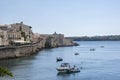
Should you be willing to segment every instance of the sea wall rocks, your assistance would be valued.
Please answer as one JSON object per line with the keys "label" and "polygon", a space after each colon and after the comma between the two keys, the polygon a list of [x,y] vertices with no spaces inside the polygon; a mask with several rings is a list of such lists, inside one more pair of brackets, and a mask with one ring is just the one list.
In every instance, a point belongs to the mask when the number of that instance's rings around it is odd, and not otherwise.
{"label": "sea wall rocks", "polygon": [[56,45],[51,45],[48,47],[49,44],[49,42],[47,46],[46,44],[46,41],[44,40],[41,41],[36,43],[27,45],[15,46],[9,46],[1,48],[0,49],[0,59],[5,59],[14,58],[26,56],[37,53],[39,51],[42,49],[47,48],[62,47],[65,46],[75,46],[73,45],[75,44],[70,41],[65,39],[64,42],[65,43],[61,45],[57,44],[58,45],[54,44]]}
{"label": "sea wall rocks", "polygon": [[21,57],[26,56],[37,53],[39,51],[44,48],[45,48],[45,40],[42,40],[42,41],[35,43],[27,45],[15,46],[8,46],[0,48],[0,59],[7,59]]}
{"label": "sea wall rocks", "polygon": [[0,59],[4,59],[13,58],[19,57],[26,56],[30,55],[36,52],[37,48],[37,47],[34,46],[36,45],[28,45],[26,46],[13,47],[9,47],[0,49]]}

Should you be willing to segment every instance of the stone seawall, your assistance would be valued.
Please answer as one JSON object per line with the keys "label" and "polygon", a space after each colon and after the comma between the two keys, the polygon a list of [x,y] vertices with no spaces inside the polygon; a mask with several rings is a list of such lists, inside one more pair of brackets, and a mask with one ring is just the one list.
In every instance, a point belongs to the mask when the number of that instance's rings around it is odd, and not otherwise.
{"label": "stone seawall", "polygon": [[[0,59],[7,59],[21,57],[26,56],[37,53],[39,51],[42,49],[46,48],[45,44],[45,40],[44,40],[42,41],[41,41],[37,43],[28,45],[16,46],[11,46],[0,48]],[[62,46],[60,47],[70,46],[76,46],[73,44],[67,44],[70,42],[64,42],[67,43]],[[55,47],[59,47],[61,46],[51,46],[51,48]]]}
{"label": "stone seawall", "polygon": [[36,45],[29,45],[25,46],[13,47],[9,47],[0,49],[0,59],[4,59],[15,58],[19,57],[26,56],[36,53],[37,49]]}

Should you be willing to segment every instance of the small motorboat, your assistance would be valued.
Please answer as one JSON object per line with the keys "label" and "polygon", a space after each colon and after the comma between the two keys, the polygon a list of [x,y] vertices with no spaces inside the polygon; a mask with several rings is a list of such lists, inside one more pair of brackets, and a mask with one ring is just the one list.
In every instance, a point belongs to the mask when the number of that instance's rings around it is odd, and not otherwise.
{"label": "small motorboat", "polygon": [[59,57],[56,58],[57,63],[59,61],[63,61],[63,58]]}
{"label": "small motorboat", "polygon": [[104,48],[104,46],[99,46],[102,48]]}
{"label": "small motorboat", "polygon": [[93,48],[91,48],[90,51],[95,51],[95,49]]}
{"label": "small motorboat", "polygon": [[63,63],[60,65],[61,66],[57,68],[58,73],[73,73],[80,72],[80,69],[75,66],[75,64],[72,68],[69,63]]}
{"label": "small motorboat", "polygon": [[74,53],[74,55],[79,55],[79,53]]}

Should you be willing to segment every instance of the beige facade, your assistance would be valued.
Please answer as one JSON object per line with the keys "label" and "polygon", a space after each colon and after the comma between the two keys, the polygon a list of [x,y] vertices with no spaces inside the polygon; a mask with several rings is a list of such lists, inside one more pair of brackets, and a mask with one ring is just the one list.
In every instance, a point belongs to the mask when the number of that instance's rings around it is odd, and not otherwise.
{"label": "beige facade", "polygon": [[63,44],[67,46],[73,45],[73,44],[72,40],[68,39],[63,39]]}
{"label": "beige facade", "polygon": [[47,45],[54,47],[58,46],[62,46],[63,44],[64,35],[62,34],[57,34],[56,32],[53,34],[40,34],[40,37],[46,40]]}
{"label": "beige facade", "polygon": [[18,40],[21,40],[21,32],[20,31],[16,31],[16,29],[12,29],[10,25],[1,25],[0,28],[0,45],[9,45],[10,43],[10,42]]}
{"label": "beige facade", "polygon": [[22,32],[21,37],[25,38],[24,39],[24,41],[31,41],[29,42],[33,41],[33,33],[31,29],[33,27],[23,24],[23,22],[21,22],[19,23],[11,24],[11,27],[12,29],[16,29],[16,31],[21,31]]}
{"label": "beige facade", "polygon": [[22,42],[26,42],[29,43],[33,41],[33,33],[31,29],[33,27],[23,24],[23,22],[20,23],[17,23],[9,25],[0,25],[0,45],[8,45],[12,42],[20,42],[18,41]]}
{"label": "beige facade", "polygon": [[38,33],[34,33],[33,36],[33,42],[35,43],[40,41],[40,35]]}
{"label": "beige facade", "polygon": [[19,31],[15,31],[17,30],[10,29],[9,31],[8,29],[8,33],[7,31],[9,42],[11,41],[14,41],[21,40],[21,32]]}
{"label": "beige facade", "polygon": [[63,45],[63,43],[64,35],[62,34],[57,34],[56,32],[51,36],[53,36],[55,40],[59,43],[59,46]]}
{"label": "beige facade", "polygon": [[0,45],[8,45],[9,44],[7,32],[6,30],[1,30],[0,28]]}

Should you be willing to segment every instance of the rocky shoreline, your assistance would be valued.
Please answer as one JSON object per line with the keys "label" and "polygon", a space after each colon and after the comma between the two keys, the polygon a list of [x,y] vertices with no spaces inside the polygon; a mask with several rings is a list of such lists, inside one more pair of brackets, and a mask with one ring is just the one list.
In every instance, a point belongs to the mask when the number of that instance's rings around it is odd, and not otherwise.
{"label": "rocky shoreline", "polygon": [[[45,46],[45,42],[44,45],[42,41],[41,42],[33,44],[26,45],[16,46],[9,46],[1,48],[0,49],[0,60],[9,59],[18,58],[27,56],[32,55],[37,53],[41,50],[48,48],[48,47]],[[60,46],[50,46],[49,48],[63,47],[75,46],[79,46],[78,45],[77,43],[68,43],[70,44],[67,43],[65,44],[64,44]]]}

